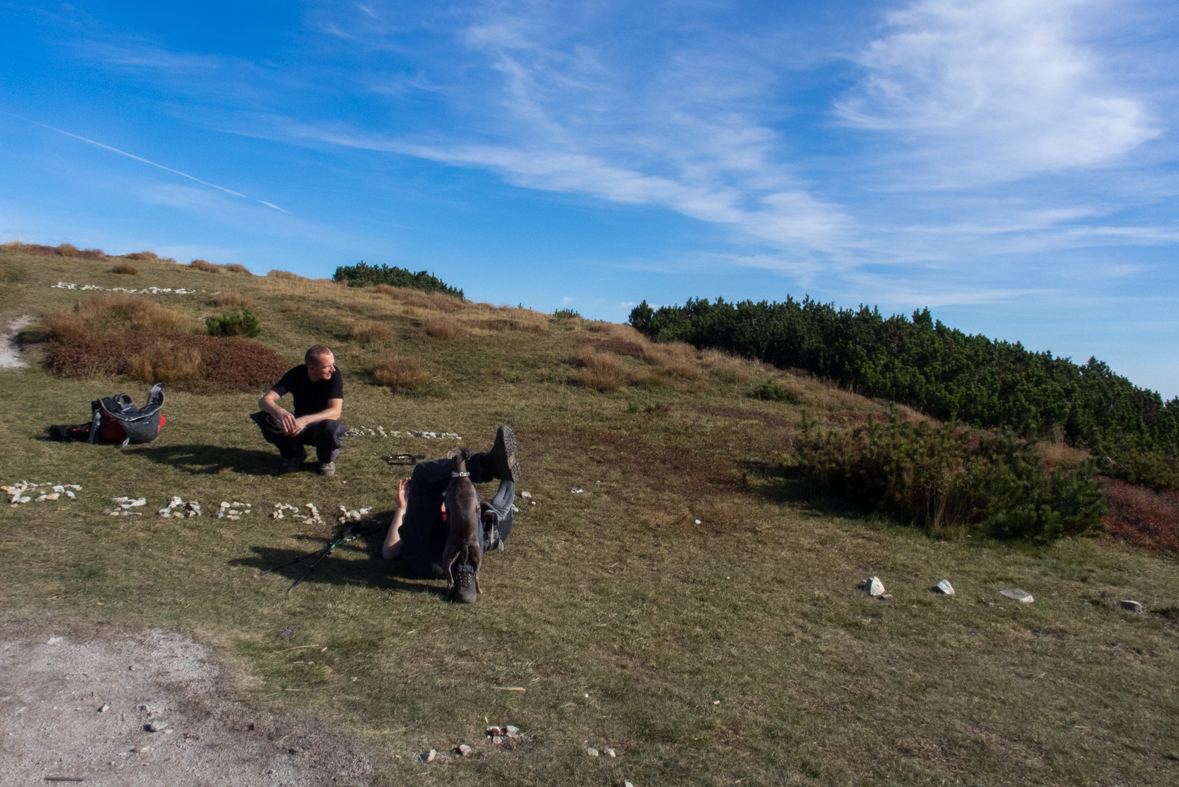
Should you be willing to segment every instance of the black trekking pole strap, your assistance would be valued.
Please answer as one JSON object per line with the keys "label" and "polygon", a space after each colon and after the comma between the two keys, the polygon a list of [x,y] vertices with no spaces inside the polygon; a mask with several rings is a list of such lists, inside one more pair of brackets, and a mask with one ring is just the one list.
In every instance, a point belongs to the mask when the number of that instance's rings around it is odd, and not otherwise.
{"label": "black trekking pole strap", "polygon": [[288,588],[287,594],[304,581],[324,559],[331,555],[335,548],[341,544],[347,543],[375,532],[379,526],[374,526],[357,530],[352,524],[339,538],[322,550],[322,555],[309,567],[307,571]]}
{"label": "black trekking pole strap", "polygon": [[288,593],[307,578],[323,559],[329,556],[337,546],[369,535],[379,530],[379,524],[359,529],[354,522],[346,529],[342,535],[323,548],[302,554],[282,564],[278,565],[259,573],[259,577],[298,563],[310,558],[317,558],[304,574],[295,581],[288,589]]}

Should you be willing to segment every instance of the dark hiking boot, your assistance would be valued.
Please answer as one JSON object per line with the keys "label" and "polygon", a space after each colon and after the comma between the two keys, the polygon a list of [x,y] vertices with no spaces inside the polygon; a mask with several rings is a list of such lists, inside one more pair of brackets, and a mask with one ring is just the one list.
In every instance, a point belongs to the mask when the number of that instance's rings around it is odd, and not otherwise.
{"label": "dark hiking boot", "polygon": [[303,450],[298,454],[288,457],[284,457],[281,466],[281,473],[285,474],[298,471],[307,457],[307,452]]}
{"label": "dark hiking boot", "polygon": [[520,470],[516,458],[516,443],[512,429],[505,425],[498,429],[492,451],[483,458],[493,478],[515,482],[520,481]]}
{"label": "dark hiking boot", "polygon": [[475,575],[473,566],[465,563],[453,567],[454,584],[450,594],[450,600],[459,603],[471,604],[477,601],[477,592],[475,586]]}

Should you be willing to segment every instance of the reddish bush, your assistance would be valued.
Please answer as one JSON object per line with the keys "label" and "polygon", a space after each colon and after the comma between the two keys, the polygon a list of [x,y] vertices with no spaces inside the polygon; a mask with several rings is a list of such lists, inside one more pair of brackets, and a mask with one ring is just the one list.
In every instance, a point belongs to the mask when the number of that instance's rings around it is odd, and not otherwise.
{"label": "reddish bush", "polygon": [[164,375],[171,377],[172,389],[211,394],[229,392],[261,390],[275,383],[293,365],[267,347],[239,339],[181,334],[165,335],[137,333],[74,337],[52,349],[47,355],[47,367],[58,375],[77,378],[121,374],[142,377],[150,367],[145,364],[145,359],[158,363],[166,357],[199,359],[200,369],[195,375],[185,370],[170,370]]}
{"label": "reddish bush", "polygon": [[224,268],[227,272],[252,275],[250,270],[245,266],[240,264],[232,263],[224,266]]}
{"label": "reddish bush", "polygon": [[1156,552],[1179,551],[1179,492],[1173,491],[1156,492],[1146,487],[1132,486],[1120,480],[1106,479],[1104,483],[1109,514],[1104,520],[1107,532],[1114,536]]}
{"label": "reddish bush", "polygon": [[143,251],[141,252],[133,253],[122,255],[128,259],[135,260],[158,260],[159,258],[157,254],[151,251]]}
{"label": "reddish bush", "polygon": [[93,260],[104,260],[107,256],[104,251],[94,248],[89,249],[85,249],[78,252],[78,256],[84,259]]}

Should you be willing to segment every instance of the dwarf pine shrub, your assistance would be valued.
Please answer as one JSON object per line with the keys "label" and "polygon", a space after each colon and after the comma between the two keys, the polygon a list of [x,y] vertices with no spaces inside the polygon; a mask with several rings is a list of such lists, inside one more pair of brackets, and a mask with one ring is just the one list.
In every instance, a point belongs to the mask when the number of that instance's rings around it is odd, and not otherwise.
{"label": "dwarf pine shrub", "polygon": [[211,316],[206,318],[206,324],[209,335],[214,336],[244,336],[250,338],[256,337],[261,331],[261,327],[259,321],[250,309],[246,308],[239,313],[231,313],[218,316]]}
{"label": "dwarf pine shrub", "polygon": [[1047,471],[1042,457],[1033,447],[1009,433],[986,435],[950,425],[937,427],[894,420],[886,425],[871,421],[866,427],[823,434],[806,420],[797,451],[803,471],[818,491],[840,494],[875,506],[931,533],[976,532],[998,539],[1051,541],[1063,536],[1100,531],[1107,507],[1101,485],[1095,480],[1096,463],[1092,460]]}
{"label": "dwarf pine shrub", "polygon": [[425,270],[414,272],[396,266],[378,265],[370,265],[362,260],[356,266],[338,266],[331,280],[340,283],[345,283],[349,286],[367,286],[384,285],[421,290],[428,293],[437,291],[464,300],[463,290],[450,286]]}

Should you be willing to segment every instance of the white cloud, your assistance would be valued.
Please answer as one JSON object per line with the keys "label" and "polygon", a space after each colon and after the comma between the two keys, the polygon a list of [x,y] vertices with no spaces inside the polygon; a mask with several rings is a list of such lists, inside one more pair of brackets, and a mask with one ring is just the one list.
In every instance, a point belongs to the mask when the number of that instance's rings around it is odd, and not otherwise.
{"label": "white cloud", "polygon": [[1005,180],[1039,172],[1107,165],[1161,133],[1143,103],[1114,84],[1103,71],[1102,59],[1076,42],[1081,33],[1077,12],[1087,0],[923,0],[889,17],[890,34],[871,43],[858,58],[868,72],[859,86],[835,104],[838,113],[851,124],[877,130],[902,132],[922,149],[922,155],[938,167],[981,180]]}

